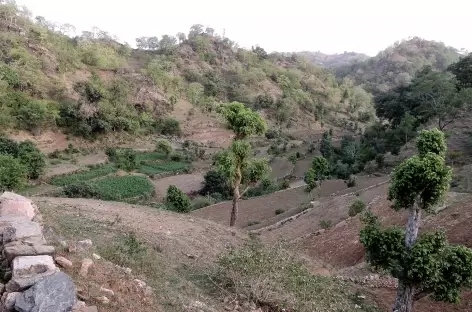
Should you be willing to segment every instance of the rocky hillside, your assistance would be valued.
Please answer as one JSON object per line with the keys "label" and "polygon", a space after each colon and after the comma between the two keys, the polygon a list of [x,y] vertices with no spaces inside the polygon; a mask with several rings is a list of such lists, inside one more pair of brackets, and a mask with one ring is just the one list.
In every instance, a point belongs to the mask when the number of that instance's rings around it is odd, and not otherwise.
{"label": "rocky hillside", "polygon": [[386,91],[394,87],[408,84],[415,75],[416,72],[425,66],[429,65],[438,70],[444,70],[451,64],[459,60],[460,55],[457,49],[446,46],[441,42],[430,41],[415,37],[414,38],[397,42],[374,57],[361,61],[336,68],[336,75],[340,78],[348,78],[353,80],[357,85],[361,85],[367,90],[374,93],[381,91]]}
{"label": "rocky hillside", "polygon": [[284,128],[315,128],[324,123],[328,124],[341,119],[352,122],[362,122],[359,117],[372,114],[371,98],[365,97],[360,103],[351,85],[339,84],[331,73],[296,55],[268,54],[260,47],[247,50],[239,48],[235,42],[199,25],[193,25],[188,34],[180,33],[176,36],[142,37],[137,39],[138,50],[122,43],[105,31],[95,28],[77,36],[71,24],[58,25],[42,17],[31,18],[31,14],[25,9],[3,4],[0,8],[0,64],[1,100],[0,119],[11,128],[19,128],[37,133],[47,128],[60,128],[78,136],[91,137],[115,132],[181,134],[181,124],[189,120],[195,123],[182,130],[195,128],[197,123],[216,122],[213,113],[220,103],[232,101],[242,102],[258,110],[269,120],[271,125]]}

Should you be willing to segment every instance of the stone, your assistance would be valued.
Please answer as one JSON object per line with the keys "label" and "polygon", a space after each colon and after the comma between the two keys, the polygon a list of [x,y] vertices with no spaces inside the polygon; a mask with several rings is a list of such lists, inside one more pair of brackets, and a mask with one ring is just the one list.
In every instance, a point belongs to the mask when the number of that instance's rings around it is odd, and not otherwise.
{"label": "stone", "polygon": [[105,305],[110,303],[110,300],[105,296],[101,296],[94,299],[98,300],[97,301],[103,304],[105,304]]}
{"label": "stone", "polygon": [[38,223],[30,221],[16,221],[11,223],[11,225],[5,228],[3,234],[3,245],[11,242],[20,240],[32,237],[42,237],[42,232],[41,227]]}
{"label": "stone", "polygon": [[12,262],[12,278],[6,285],[6,291],[11,292],[23,290],[33,285],[42,279],[59,271],[55,265],[52,256],[42,255],[40,256],[26,256],[16,257]]}
{"label": "stone", "polygon": [[92,266],[93,265],[93,261],[90,259],[88,258],[84,258],[82,262],[80,271],[79,273],[81,277],[86,277],[88,274],[89,270]]}
{"label": "stone", "polygon": [[5,285],[2,283],[0,283],[0,294],[3,294],[5,291]]}
{"label": "stone", "polygon": [[44,255],[48,255],[52,256],[55,252],[55,248],[53,246],[43,245],[15,245],[9,246],[4,248],[4,254],[8,262],[11,263],[14,258],[21,256],[29,256]]}
{"label": "stone", "polygon": [[97,254],[93,253],[92,256],[95,260],[100,260],[101,258],[102,257]]}
{"label": "stone", "polygon": [[115,296],[115,294],[113,290],[102,287],[101,286],[100,291],[105,295],[111,297]]}
{"label": "stone", "polygon": [[49,276],[45,277],[28,289],[19,295],[15,303],[15,307],[16,311],[27,312],[70,312],[76,303],[76,291],[74,283],[69,276],[62,272],[57,272]]}
{"label": "stone", "polygon": [[43,222],[43,218],[41,214],[39,214],[39,213],[35,215],[32,220],[34,222],[41,223]]}
{"label": "stone", "polygon": [[68,269],[72,268],[73,267],[73,263],[69,260],[64,257],[58,256],[60,257],[56,257],[55,260],[56,263],[63,268]]}
{"label": "stone", "polygon": [[2,297],[2,302],[7,311],[13,311],[17,298],[20,293],[18,292],[12,292],[10,293],[5,293]]}
{"label": "stone", "polygon": [[98,312],[98,310],[96,306],[90,306],[88,307],[84,307],[80,310],[77,312]]}
{"label": "stone", "polygon": [[14,193],[8,192],[4,192],[0,197],[0,217],[7,216],[24,216],[31,220],[35,217],[38,211],[36,206],[32,202],[32,201],[20,195]]}
{"label": "stone", "polygon": [[83,250],[85,250],[91,248],[93,244],[91,240],[89,239],[85,239],[87,240],[78,241],[76,245],[78,249]]}
{"label": "stone", "polygon": [[85,301],[77,300],[76,304],[74,306],[72,311],[75,312],[82,311],[83,308],[86,307],[86,303],[84,302]]}
{"label": "stone", "polygon": [[132,273],[132,269],[130,268],[124,268],[124,272],[127,274],[131,274]]}
{"label": "stone", "polygon": [[38,236],[27,237],[17,240],[7,243],[3,246],[6,247],[18,245],[47,245],[47,241],[45,239],[42,235]]}

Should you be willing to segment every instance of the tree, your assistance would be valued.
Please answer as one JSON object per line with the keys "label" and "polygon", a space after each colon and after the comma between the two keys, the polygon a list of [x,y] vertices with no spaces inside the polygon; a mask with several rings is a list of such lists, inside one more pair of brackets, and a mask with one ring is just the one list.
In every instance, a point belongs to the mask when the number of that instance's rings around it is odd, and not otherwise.
{"label": "tree", "polygon": [[315,156],[312,162],[312,166],[306,173],[304,179],[305,183],[307,183],[307,191],[310,191],[318,186],[320,186],[323,180],[325,180],[329,175],[330,170],[329,167],[329,162],[322,156]]}
{"label": "tree", "polygon": [[460,88],[472,88],[472,53],[469,53],[468,55],[462,58],[457,62],[450,65],[448,70],[454,74],[459,83]]}
{"label": "tree", "polygon": [[[215,155],[215,164],[218,171],[224,174],[230,183],[233,191],[233,201],[230,222],[230,226],[234,226],[236,222],[238,213],[238,202],[251,185],[255,184],[268,174],[270,169],[265,159],[250,159],[252,153],[250,144],[246,139],[253,135],[263,135],[268,127],[260,115],[238,102],[233,102],[220,107],[220,111],[227,121],[227,127],[232,130],[235,134],[234,140],[229,148]],[[245,191],[240,192],[240,185],[246,185]]]}
{"label": "tree", "polygon": [[165,52],[171,52],[177,43],[177,39],[173,36],[165,35],[163,35],[159,43],[159,48]]}
{"label": "tree", "polygon": [[360,240],[366,250],[368,260],[374,267],[386,270],[399,281],[396,297],[392,311],[401,312],[412,312],[414,301],[431,293],[434,299],[449,302],[458,302],[461,287],[472,285],[472,250],[463,246],[449,245],[443,232],[424,233],[418,236],[422,211],[432,211],[434,206],[440,202],[447,192],[451,178],[451,168],[445,164],[446,146],[444,134],[436,128],[428,131],[424,130],[419,135],[417,142],[418,154],[406,160],[395,169],[388,195],[389,200],[393,201],[393,210],[407,209],[409,213],[407,224],[404,231],[398,228],[381,229],[378,219],[371,213],[366,214],[363,220],[365,225],[360,234]]}
{"label": "tree", "polygon": [[165,157],[169,157],[173,150],[173,149],[170,143],[166,140],[159,140],[156,145],[156,151],[158,152],[162,152],[167,156]]}
{"label": "tree", "polygon": [[210,170],[205,174],[204,178],[203,187],[200,191],[200,194],[205,196],[208,195],[219,194],[222,198],[227,198],[231,196],[232,190],[226,175],[218,171],[214,170]]}
{"label": "tree", "polygon": [[30,179],[38,179],[44,172],[46,165],[45,158],[44,154],[40,152],[38,148],[30,141],[23,141],[18,146],[18,155],[17,157],[22,165],[26,168],[27,172],[27,177]]}
{"label": "tree", "polygon": [[177,212],[185,213],[190,211],[192,206],[189,197],[182,191],[174,185],[170,185],[167,190],[166,199],[166,203],[171,210]]}
{"label": "tree", "polygon": [[328,160],[331,156],[333,151],[332,143],[332,139],[330,134],[328,133],[330,132],[324,132],[322,138],[322,140],[320,144],[320,151],[323,157],[328,158]]}
{"label": "tree", "polygon": [[191,26],[188,36],[189,39],[192,39],[196,37],[197,36],[201,35],[203,32],[203,25],[199,24],[195,24]]}
{"label": "tree", "polygon": [[27,172],[26,167],[22,165],[18,159],[10,155],[0,154],[0,191],[9,191],[22,188],[26,184],[27,178]]}
{"label": "tree", "polygon": [[180,43],[181,43],[185,42],[186,38],[186,34],[182,32],[178,32],[176,36],[179,42]]}

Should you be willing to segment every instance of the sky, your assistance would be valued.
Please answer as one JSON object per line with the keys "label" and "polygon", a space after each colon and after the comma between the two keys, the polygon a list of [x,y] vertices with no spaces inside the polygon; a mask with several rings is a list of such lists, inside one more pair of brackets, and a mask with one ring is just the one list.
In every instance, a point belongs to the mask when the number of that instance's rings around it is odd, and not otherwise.
{"label": "sky", "polygon": [[166,34],[187,33],[193,23],[213,27],[217,33],[222,34],[224,30],[227,37],[236,42],[242,47],[248,48],[257,44],[269,52],[316,51],[333,54],[348,51],[360,52],[373,56],[396,41],[410,37],[417,36],[430,40],[442,41],[447,45],[472,51],[472,37],[469,32],[472,15],[472,3],[468,0],[389,0],[339,0],[335,1],[323,0],[239,0],[235,1],[221,0],[169,0],[165,1],[139,0],[126,1],[106,0],[17,0],[17,4],[26,6],[36,15],[40,15],[58,23],[69,23],[74,25],[78,31],[88,30],[95,26],[117,36],[121,41],[130,43],[134,47],[135,38],[142,36],[159,36]]}

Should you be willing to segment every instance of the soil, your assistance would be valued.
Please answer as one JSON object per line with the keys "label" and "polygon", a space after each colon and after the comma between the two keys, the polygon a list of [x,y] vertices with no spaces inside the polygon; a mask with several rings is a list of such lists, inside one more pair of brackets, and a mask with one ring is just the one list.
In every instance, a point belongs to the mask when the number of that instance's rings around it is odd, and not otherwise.
{"label": "soil", "polygon": [[158,197],[165,197],[167,189],[171,184],[176,186],[185,193],[189,193],[197,191],[201,189],[204,178],[202,174],[181,174],[183,175],[178,175],[161,178],[157,180],[152,181],[155,187],[156,193]]}

